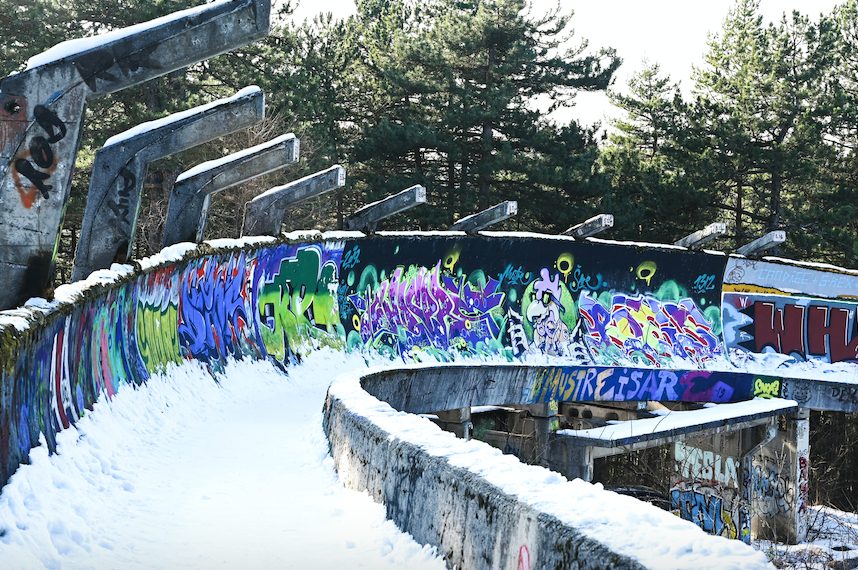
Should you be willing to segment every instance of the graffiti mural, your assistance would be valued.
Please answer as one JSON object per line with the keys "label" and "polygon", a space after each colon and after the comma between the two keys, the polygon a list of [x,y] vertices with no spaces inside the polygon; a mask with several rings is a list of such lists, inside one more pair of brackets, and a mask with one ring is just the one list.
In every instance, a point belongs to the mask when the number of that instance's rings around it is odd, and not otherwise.
{"label": "graffiti mural", "polygon": [[670,495],[671,511],[685,520],[691,521],[708,533],[722,536],[733,539],[739,539],[746,543],[750,543],[750,515],[746,506],[742,505],[735,492],[728,491],[718,486],[712,486],[701,483],[687,483],[681,482],[671,488]]}
{"label": "graffiti mural", "polygon": [[617,354],[621,357],[644,364],[657,365],[666,359],[679,358],[701,363],[721,355],[721,343],[713,333],[714,325],[700,310],[692,299],[686,298],[676,302],[662,302],[655,298],[647,296],[629,297],[625,295],[613,295],[608,303],[604,304],[583,292],[579,301],[579,311],[587,330],[585,339],[592,351],[604,355]]}
{"label": "graffiti mural", "polygon": [[351,348],[369,347],[402,358],[420,358],[423,352],[441,360],[461,355],[499,355],[510,359],[532,355],[569,358],[577,362],[595,364],[665,366],[685,362],[690,366],[722,357],[718,274],[723,274],[723,260],[690,255],[686,263],[678,263],[665,251],[624,249],[629,268],[604,262],[612,246],[543,241],[528,238],[490,242],[489,238],[454,239],[378,238],[346,244],[340,293],[340,313]]}
{"label": "graffiti mural", "polygon": [[858,275],[844,271],[815,269],[756,261],[731,259],[726,269],[722,307],[725,342],[730,351],[738,355],[753,358],[755,354],[781,354],[794,361],[815,361],[825,363],[858,363]]}
{"label": "graffiti mural", "polygon": [[358,294],[348,297],[361,317],[353,322],[364,345],[376,348],[389,347],[402,356],[416,350],[434,353],[443,352],[455,347],[466,350],[484,343],[486,339],[498,339],[500,328],[494,317],[499,316],[504,297],[498,290],[499,282],[490,278],[483,286],[468,284],[463,276],[455,277],[442,274],[439,261],[433,269],[411,267],[408,271],[401,267],[395,269],[392,275],[383,281],[373,290],[368,287],[364,296]]}
{"label": "graffiti mural", "polygon": [[303,246],[283,245],[269,251],[263,251],[253,262],[252,308],[260,341],[269,357],[276,363],[283,363],[299,357],[308,350],[323,345],[340,346],[343,330],[339,316],[337,295],[339,290],[339,270],[343,249],[342,241],[324,244]]}
{"label": "graffiti mural", "polygon": [[647,370],[633,368],[582,366],[542,367],[536,375],[529,397],[529,402],[573,401],[667,401],[728,403],[752,398],[755,381],[760,377],[749,374],[701,371],[684,371],[660,369]]}

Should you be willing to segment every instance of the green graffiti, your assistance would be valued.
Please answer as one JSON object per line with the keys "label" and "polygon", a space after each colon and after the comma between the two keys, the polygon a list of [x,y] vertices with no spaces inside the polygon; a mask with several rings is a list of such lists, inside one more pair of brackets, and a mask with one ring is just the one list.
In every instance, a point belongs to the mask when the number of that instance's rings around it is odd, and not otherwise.
{"label": "green graffiti", "polygon": [[171,363],[180,364],[182,360],[178,340],[178,314],[177,307],[171,304],[163,310],[148,304],[142,304],[137,307],[136,318],[136,329],[137,343],[141,358],[150,372],[161,370]]}
{"label": "green graffiti", "polygon": [[260,335],[269,355],[281,362],[285,361],[289,353],[301,355],[318,346],[341,346],[345,333],[339,318],[337,301],[338,271],[334,262],[328,262],[320,267],[321,261],[318,251],[314,248],[308,248],[297,251],[295,258],[282,260],[279,269],[272,280],[261,284],[256,306],[260,316]]}

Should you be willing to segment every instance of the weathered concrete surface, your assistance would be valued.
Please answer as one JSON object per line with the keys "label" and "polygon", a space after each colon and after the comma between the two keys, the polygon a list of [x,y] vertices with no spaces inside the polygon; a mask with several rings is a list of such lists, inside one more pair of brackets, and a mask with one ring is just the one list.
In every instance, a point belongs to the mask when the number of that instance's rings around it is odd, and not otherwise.
{"label": "weathered concrete surface", "polygon": [[458,220],[449,228],[452,230],[471,232],[475,232],[486,228],[494,224],[499,223],[517,214],[517,201],[505,201],[485,210]]}
{"label": "weathered concrete surface", "polygon": [[114,40],[93,47],[69,48],[66,56],[51,60],[0,80],[0,228],[0,275],[0,309],[18,305],[31,296],[42,295],[54,271],[54,251],[70,189],[72,172],[80,140],[85,100],[132,86],[224,52],[264,36],[269,28],[270,0],[236,0],[204,8]]}
{"label": "weathered concrete surface", "polygon": [[338,164],[330,168],[283,185],[271,189],[257,196],[245,204],[242,232],[242,236],[265,235],[278,235],[287,209],[304,201],[324,194],[343,187],[346,179],[345,169]]}
{"label": "weathered concrete surface", "polygon": [[[152,128],[125,138],[118,134],[119,140],[106,145],[97,151],[72,274],[72,281],[84,279],[94,270],[108,268],[113,262],[123,262],[129,258],[134,241],[146,170],[150,162],[174,154],[255,124],[264,119],[264,95],[260,89],[244,89],[235,96],[213,105],[200,106],[198,113],[193,109],[172,115]],[[126,132],[134,133],[137,127]]]}
{"label": "weathered concrete surface", "polygon": [[419,542],[436,546],[450,568],[518,570],[522,568],[522,545],[527,545],[528,568],[582,569],[587,568],[645,568],[638,561],[616,553],[554,517],[521,503],[466,469],[453,466],[444,458],[429,455],[415,445],[394,437],[365,418],[352,413],[343,402],[329,394],[325,405],[324,425],[339,476],[348,487],[369,492],[373,499],[385,505],[387,517]]}
{"label": "weathered concrete surface", "polygon": [[379,221],[397,214],[427,202],[426,189],[420,185],[415,185],[372,204],[362,207],[344,221],[344,230],[362,230],[370,232],[374,232]]}
{"label": "weathered concrete surface", "polygon": [[802,408],[820,411],[834,411],[852,413],[858,412],[858,384],[852,383],[807,379],[784,379],[782,387],[782,398],[796,400]]}
{"label": "weathered concrete surface", "polygon": [[211,195],[236,186],[252,179],[284,168],[298,161],[299,153],[299,140],[292,134],[287,134],[267,142],[208,163],[204,163],[180,175],[173,188],[169,201],[164,229],[163,242],[164,247],[182,242],[199,242],[203,241]]}

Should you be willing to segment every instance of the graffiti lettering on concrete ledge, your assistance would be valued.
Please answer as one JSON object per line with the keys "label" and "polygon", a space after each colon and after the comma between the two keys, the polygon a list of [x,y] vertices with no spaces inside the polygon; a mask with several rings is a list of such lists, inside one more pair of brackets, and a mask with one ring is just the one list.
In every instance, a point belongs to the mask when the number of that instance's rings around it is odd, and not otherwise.
{"label": "graffiti lettering on concrete ledge", "polygon": [[545,367],[537,372],[529,397],[531,402],[569,401],[672,401],[721,403],[751,399],[754,376],[722,372],[696,371],[675,371],[659,369],[652,370],[612,367],[569,366],[565,367]]}

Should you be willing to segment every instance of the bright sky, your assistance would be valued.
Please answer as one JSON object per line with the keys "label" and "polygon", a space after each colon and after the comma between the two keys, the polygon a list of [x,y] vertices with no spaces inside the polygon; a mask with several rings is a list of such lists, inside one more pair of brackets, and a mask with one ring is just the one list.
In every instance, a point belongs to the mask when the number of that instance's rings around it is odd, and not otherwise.
{"label": "bright sky", "polygon": [[[679,82],[686,93],[690,89],[692,66],[702,64],[708,35],[718,31],[735,0],[560,0],[563,9],[572,9],[575,13],[572,22],[577,38],[586,38],[592,50],[607,46],[615,48],[624,61],[616,76],[614,88],[621,89],[635,72],[642,68],[644,60],[660,63],[663,71]],[[761,0],[761,11],[766,21],[778,20],[785,11],[797,10],[815,18],[819,13],[828,12],[840,2],[836,0]],[[603,94],[584,93],[578,95],[576,107],[568,115],[587,123],[602,121],[615,114],[612,107]],[[331,12],[338,16],[346,16],[354,11],[354,0],[302,0],[295,16],[299,19],[310,17],[319,12]],[[537,14],[556,5],[557,0],[532,0]],[[563,121],[565,113],[555,117]]]}

